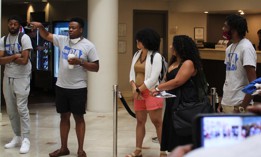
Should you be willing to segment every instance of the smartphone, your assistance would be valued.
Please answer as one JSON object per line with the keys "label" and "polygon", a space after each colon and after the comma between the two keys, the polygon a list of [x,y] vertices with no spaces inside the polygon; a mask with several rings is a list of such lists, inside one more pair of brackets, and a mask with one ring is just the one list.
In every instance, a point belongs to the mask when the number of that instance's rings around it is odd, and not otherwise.
{"label": "smartphone", "polygon": [[193,127],[193,132],[194,148],[203,147],[216,147],[230,145],[240,142],[246,139],[247,137],[258,134],[261,134],[261,116],[249,113],[240,113],[236,114],[199,114],[194,120]]}

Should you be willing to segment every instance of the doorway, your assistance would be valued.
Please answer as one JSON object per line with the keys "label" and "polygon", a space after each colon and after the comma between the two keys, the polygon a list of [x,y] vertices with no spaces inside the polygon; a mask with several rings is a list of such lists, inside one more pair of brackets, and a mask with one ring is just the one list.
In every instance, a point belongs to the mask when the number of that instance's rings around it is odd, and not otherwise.
{"label": "doorway", "polygon": [[159,33],[161,40],[160,53],[164,56],[167,61],[168,59],[168,36],[167,32],[168,28],[168,11],[164,11],[146,10],[134,10],[133,13],[133,52],[134,54],[137,50],[136,44],[135,37],[136,32],[143,28],[144,28],[148,27],[153,29],[157,32]]}

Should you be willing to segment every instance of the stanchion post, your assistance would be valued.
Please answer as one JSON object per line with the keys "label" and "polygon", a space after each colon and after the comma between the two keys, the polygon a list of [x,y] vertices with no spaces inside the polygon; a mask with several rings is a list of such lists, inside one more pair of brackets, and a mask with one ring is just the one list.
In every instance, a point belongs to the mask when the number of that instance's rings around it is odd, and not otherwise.
{"label": "stanchion post", "polygon": [[113,85],[113,157],[117,157],[117,134],[118,120],[117,122],[118,118],[118,85]]}
{"label": "stanchion post", "polygon": [[217,88],[213,87],[211,89],[211,104],[213,108],[214,112],[216,112],[216,89]]}

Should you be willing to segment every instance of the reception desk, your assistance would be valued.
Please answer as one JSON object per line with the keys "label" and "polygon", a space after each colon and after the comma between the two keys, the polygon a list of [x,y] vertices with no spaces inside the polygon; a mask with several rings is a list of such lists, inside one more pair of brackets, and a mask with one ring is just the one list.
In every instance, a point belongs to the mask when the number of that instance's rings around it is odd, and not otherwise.
{"label": "reception desk", "polygon": [[[206,77],[210,88],[215,86],[220,97],[221,96],[223,95],[223,86],[225,79],[225,66],[224,62],[225,56],[225,50],[213,49],[209,49],[205,48],[203,49],[199,49],[200,53],[200,56],[202,60],[203,68],[205,72]],[[261,75],[261,51],[257,51],[257,70],[256,68],[257,77],[260,77]],[[255,98],[256,101],[260,101],[259,98]]]}
{"label": "reception desk", "polygon": [[[225,57],[225,50],[213,49],[203,48],[205,49],[199,49],[201,58],[203,59],[212,60],[219,60],[224,61]],[[257,55],[257,63],[261,63],[261,51],[256,51]]]}

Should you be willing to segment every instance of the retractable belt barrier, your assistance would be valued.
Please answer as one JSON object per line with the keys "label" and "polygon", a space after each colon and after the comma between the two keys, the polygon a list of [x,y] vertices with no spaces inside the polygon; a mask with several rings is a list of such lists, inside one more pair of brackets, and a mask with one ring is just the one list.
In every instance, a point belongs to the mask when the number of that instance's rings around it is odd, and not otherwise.
{"label": "retractable belt barrier", "polygon": [[216,88],[214,87],[212,87],[210,91],[211,97],[211,104],[213,108],[214,112],[217,112],[217,110],[219,103],[219,99],[217,91],[216,93]]}
{"label": "retractable belt barrier", "polygon": [[118,96],[120,99],[123,105],[129,114],[134,118],[136,118],[136,117],[135,113],[131,110],[127,103],[125,99],[122,95],[120,91],[118,91]]}
{"label": "retractable belt barrier", "polygon": [[118,123],[118,99],[119,97],[123,105],[127,111],[132,117],[136,118],[136,116],[134,112],[132,112],[132,111],[129,107],[126,101],[119,90],[118,89],[118,85],[113,85],[113,157],[117,157],[117,139],[118,129],[117,131]]}
{"label": "retractable belt barrier", "polygon": [[118,123],[118,100],[117,102],[118,98],[118,85],[113,85],[113,157],[117,157],[117,135],[118,131],[117,133],[118,129],[117,131]]}

